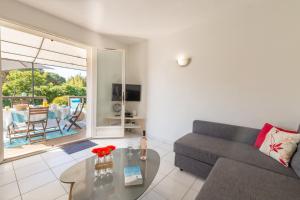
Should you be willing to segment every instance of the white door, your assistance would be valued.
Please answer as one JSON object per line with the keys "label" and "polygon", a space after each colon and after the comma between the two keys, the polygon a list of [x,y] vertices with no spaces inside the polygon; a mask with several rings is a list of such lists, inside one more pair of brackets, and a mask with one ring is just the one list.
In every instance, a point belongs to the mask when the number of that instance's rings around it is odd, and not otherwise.
{"label": "white door", "polygon": [[123,50],[97,50],[97,89],[96,122],[96,131],[94,134],[94,138],[101,138],[124,137],[124,120],[125,108],[124,104],[125,84],[125,54]]}
{"label": "white door", "polygon": [[[0,77],[0,87],[1,91],[0,96],[0,164],[3,160],[4,158],[4,154],[3,133],[4,135],[3,126],[3,121],[2,104],[2,77]],[[0,43],[0,72],[2,71],[2,67],[1,52],[1,41]],[[0,28],[0,42],[1,40],[1,26]]]}

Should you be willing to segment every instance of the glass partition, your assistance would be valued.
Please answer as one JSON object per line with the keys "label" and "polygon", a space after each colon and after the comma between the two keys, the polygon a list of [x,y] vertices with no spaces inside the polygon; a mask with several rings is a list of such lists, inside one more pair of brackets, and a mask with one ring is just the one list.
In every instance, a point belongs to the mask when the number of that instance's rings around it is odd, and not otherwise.
{"label": "glass partition", "polygon": [[97,110],[96,124],[97,128],[98,136],[109,137],[119,136],[123,136],[124,132],[124,91],[125,87],[124,72],[124,56],[123,51],[113,50],[99,50],[97,57]]}

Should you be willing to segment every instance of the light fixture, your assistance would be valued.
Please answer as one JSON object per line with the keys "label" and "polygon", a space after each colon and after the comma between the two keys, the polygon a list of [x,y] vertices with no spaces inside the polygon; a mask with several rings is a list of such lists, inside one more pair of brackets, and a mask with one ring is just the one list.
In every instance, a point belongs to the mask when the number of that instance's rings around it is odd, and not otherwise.
{"label": "light fixture", "polygon": [[177,61],[178,65],[183,67],[188,65],[191,61],[191,58],[189,57],[183,56],[179,56],[177,59]]}

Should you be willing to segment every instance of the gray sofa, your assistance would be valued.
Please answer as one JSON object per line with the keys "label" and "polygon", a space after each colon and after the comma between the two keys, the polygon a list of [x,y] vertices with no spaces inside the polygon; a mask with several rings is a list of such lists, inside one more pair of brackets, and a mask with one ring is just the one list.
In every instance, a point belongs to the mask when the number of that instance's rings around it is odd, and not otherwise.
{"label": "gray sofa", "polygon": [[253,145],[260,130],[251,128],[197,120],[193,124],[193,132],[184,136],[176,141],[174,145],[175,157],[175,165],[181,169],[207,179],[197,197],[197,200],[276,200],[293,200],[300,199],[300,179],[291,167],[287,168],[283,166],[275,160],[265,155],[258,150]]}

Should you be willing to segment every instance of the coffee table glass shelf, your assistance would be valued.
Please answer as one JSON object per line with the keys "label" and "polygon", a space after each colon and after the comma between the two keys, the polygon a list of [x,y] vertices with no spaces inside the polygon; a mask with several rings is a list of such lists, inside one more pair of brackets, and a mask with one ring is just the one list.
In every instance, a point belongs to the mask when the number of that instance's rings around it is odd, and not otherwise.
{"label": "coffee table glass shelf", "polygon": [[[140,160],[140,149],[130,149],[123,148],[121,149],[116,149],[113,153],[113,173],[100,176],[95,176],[95,162],[96,156],[86,159],[72,166],[63,173],[60,178],[61,182],[70,184],[69,200],[136,200],[145,192],[152,182],[156,175],[159,168],[160,158],[157,152],[151,149],[147,149],[147,160],[145,161]],[[139,165],[143,176],[143,184],[134,186],[125,186],[124,179],[124,168],[128,166],[133,166],[135,165]]]}

